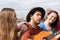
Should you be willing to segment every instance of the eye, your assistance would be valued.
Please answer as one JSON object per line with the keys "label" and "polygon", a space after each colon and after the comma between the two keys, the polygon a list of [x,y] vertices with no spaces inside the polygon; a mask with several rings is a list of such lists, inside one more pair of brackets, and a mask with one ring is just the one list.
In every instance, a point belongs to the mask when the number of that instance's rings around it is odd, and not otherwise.
{"label": "eye", "polygon": [[43,16],[41,14],[37,14],[37,16]]}
{"label": "eye", "polygon": [[57,17],[54,17],[54,19],[57,19]]}
{"label": "eye", "polygon": [[39,16],[39,14],[36,15]]}
{"label": "eye", "polygon": [[53,17],[52,15],[51,17]]}

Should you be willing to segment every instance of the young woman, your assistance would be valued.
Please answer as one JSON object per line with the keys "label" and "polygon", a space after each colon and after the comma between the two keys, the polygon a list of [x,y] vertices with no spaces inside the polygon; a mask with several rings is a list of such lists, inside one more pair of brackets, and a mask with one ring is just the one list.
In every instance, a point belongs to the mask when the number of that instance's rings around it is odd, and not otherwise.
{"label": "young woman", "polygon": [[53,10],[51,10],[46,16],[46,17],[45,21],[39,24],[39,27],[43,29],[45,31],[47,31],[51,33],[55,32],[55,28],[57,25],[59,19],[57,18],[59,18],[58,14],[59,13]]}
{"label": "young woman", "polygon": [[0,13],[0,40],[15,40],[14,37],[15,39],[14,35],[14,31],[16,22],[16,14],[14,9],[10,8],[3,8]]}
{"label": "young woman", "polygon": [[[50,11],[46,16],[46,17],[45,21],[39,24],[38,26],[44,30],[45,31],[47,31],[51,33],[51,34],[55,32],[57,28],[57,30],[60,29],[56,26],[60,25],[58,22],[59,22],[59,17],[58,12],[54,11],[55,10],[50,10]],[[59,35],[55,36],[56,40],[57,39],[60,37],[60,33]]]}

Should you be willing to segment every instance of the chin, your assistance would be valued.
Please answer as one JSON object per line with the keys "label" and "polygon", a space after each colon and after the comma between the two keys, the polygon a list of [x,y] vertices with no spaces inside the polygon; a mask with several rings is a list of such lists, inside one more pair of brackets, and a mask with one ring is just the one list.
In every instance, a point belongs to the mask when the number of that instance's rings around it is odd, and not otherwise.
{"label": "chin", "polygon": [[41,22],[36,23],[39,24]]}
{"label": "chin", "polygon": [[39,21],[35,22],[38,24],[41,22]]}
{"label": "chin", "polygon": [[49,22],[52,23],[54,22]]}
{"label": "chin", "polygon": [[50,23],[54,23],[54,21],[50,21]]}

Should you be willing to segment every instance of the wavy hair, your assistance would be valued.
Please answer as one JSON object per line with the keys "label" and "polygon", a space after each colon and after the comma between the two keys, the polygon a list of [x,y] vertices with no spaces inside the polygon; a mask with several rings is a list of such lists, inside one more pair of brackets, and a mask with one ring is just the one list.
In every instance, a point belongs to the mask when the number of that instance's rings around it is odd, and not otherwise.
{"label": "wavy hair", "polygon": [[15,30],[14,26],[15,28],[16,18],[16,14],[14,9],[10,8],[3,8],[0,13],[0,36],[2,39],[3,40],[14,40],[14,28]]}
{"label": "wavy hair", "polygon": [[36,11],[38,11],[42,13],[42,20],[45,15],[45,10],[41,7],[36,7],[32,9],[31,9],[27,15],[26,20],[28,22],[29,22],[31,18],[30,19],[30,15],[34,15]]}

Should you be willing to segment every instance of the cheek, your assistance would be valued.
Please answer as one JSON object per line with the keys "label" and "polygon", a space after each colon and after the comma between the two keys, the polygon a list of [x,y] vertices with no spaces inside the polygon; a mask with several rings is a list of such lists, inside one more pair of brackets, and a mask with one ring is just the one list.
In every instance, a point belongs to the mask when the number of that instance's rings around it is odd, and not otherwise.
{"label": "cheek", "polygon": [[54,19],[54,23],[56,20],[57,19]]}
{"label": "cheek", "polygon": [[13,18],[16,23],[17,18],[15,17]]}
{"label": "cheek", "polygon": [[36,16],[32,18],[34,21],[37,21],[37,17]]}
{"label": "cheek", "polygon": [[48,20],[51,20],[51,17],[47,17]]}
{"label": "cheek", "polygon": [[36,17],[38,16],[33,16],[34,19],[38,18]]}
{"label": "cheek", "polygon": [[34,16],[34,20],[37,20],[36,16],[35,18]]}

